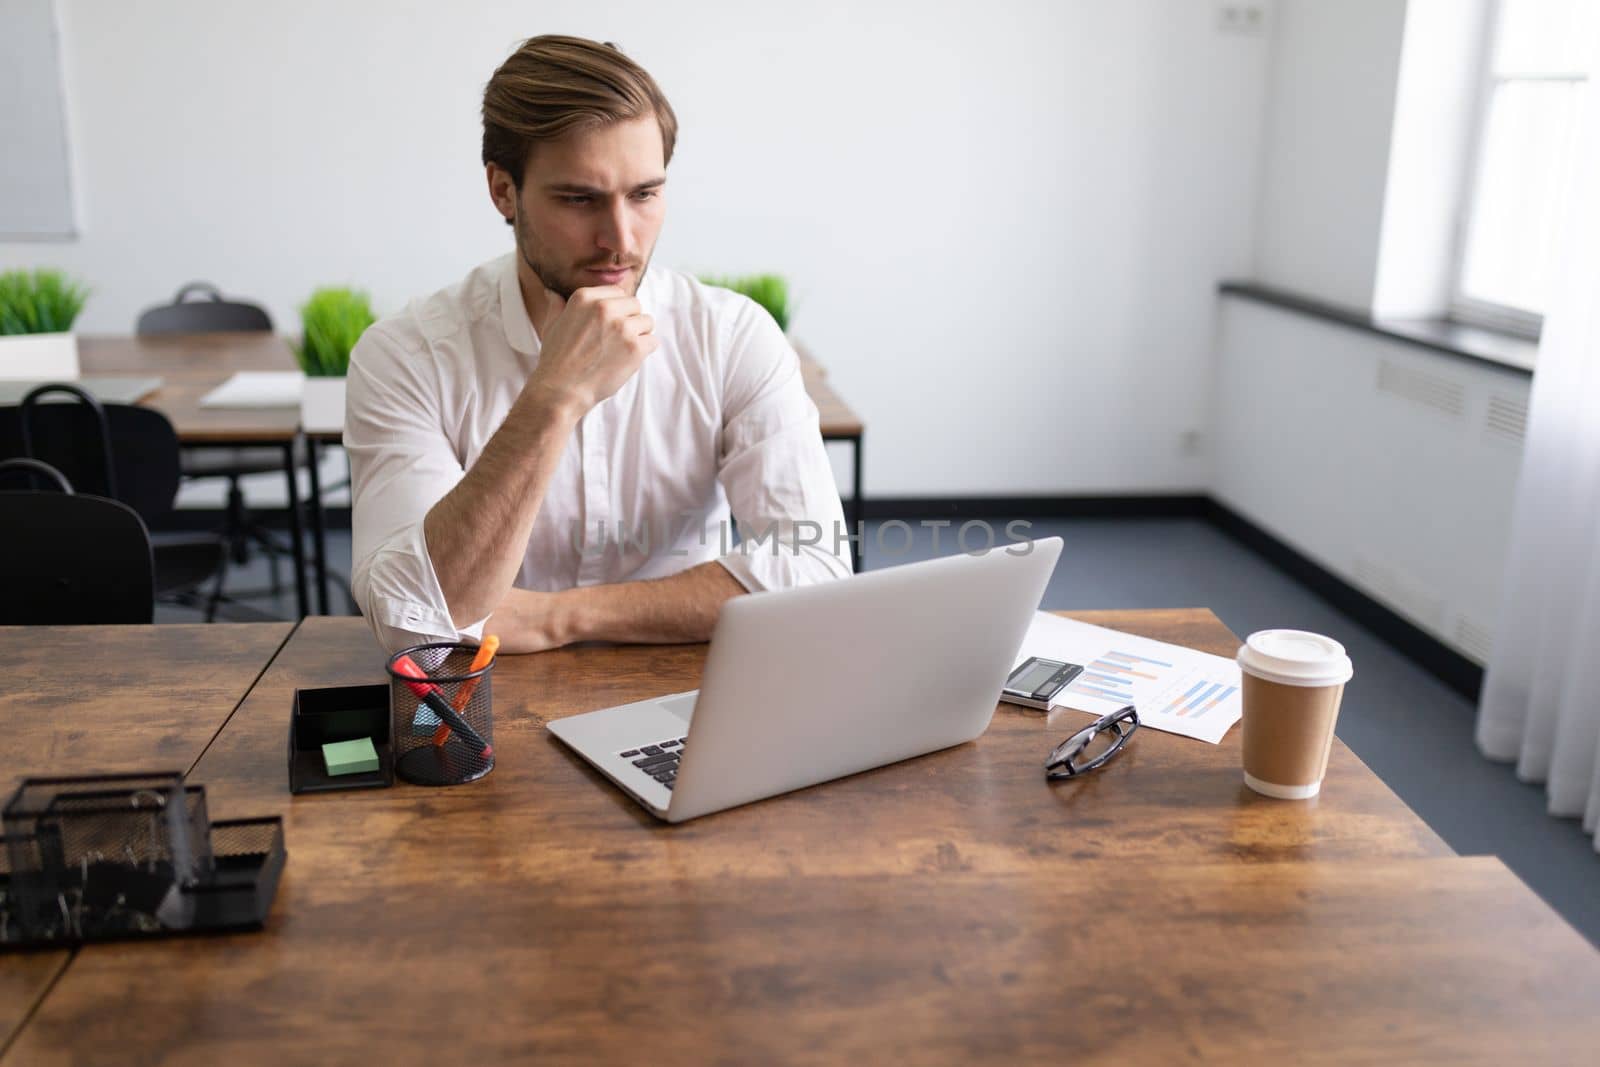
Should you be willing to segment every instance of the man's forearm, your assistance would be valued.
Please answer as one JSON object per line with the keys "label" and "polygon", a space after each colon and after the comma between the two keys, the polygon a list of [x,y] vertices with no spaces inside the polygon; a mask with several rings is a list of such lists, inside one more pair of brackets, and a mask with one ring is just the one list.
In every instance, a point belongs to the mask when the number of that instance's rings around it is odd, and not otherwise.
{"label": "man's forearm", "polygon": [[746,590],[722,565],[711,561],[666,578],[573,588],[552,594],[514,588],[504,597],[484,631],[498,634],[505,652],[531,652],[587,640],[651,643],[694,642],[708,640],[722,603]]}
{"label": "man's forearm", "polygon": [[535,518],[577,420],[571,408],[524,393],[464,478],[429,511],[423,524],[428,554],[454,623],[466,626],[494,611],[522,565]]}

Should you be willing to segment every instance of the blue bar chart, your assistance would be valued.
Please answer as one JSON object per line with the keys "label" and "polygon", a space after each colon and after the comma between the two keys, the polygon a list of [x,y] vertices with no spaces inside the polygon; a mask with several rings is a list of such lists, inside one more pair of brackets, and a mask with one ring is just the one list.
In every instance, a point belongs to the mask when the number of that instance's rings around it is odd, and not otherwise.
{"label": "blue bar chart", "polygon": [[1238,666],[1229,659],[1067,619],[1040,614],[1021,652],[1084,665],[1082,673],[1056,699],[1057,705],[1099,715],[1130,705],[1137,707],[1142,725],[1216,743],[1240,717],[1242,701]]}
{"label": "blue bar chart", "polygon": [[1134,702],[1136,680],[1160,681],[1160,670],[1170,670],[1174,667],[1172,663],[1113,650],[1105,653],[1088,664],[1071,689],[1082,694],[1129,703]]}
{"label": "blue bar chart", "polygon": [[1198,719],[1240,690],[1238,686],[1225,686],[1221,683],[1212,683],[1208,685],[1204,680],[1194,684],[1189,690],[1172,702],[1164,709],[1166,713],[1181,716],[1190,715]]}

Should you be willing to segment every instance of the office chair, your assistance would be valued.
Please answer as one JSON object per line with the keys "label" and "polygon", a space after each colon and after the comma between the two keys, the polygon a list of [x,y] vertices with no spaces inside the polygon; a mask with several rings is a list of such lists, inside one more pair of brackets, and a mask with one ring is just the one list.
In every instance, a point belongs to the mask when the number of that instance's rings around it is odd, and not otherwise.
{"label": "office chair", "polygon": [[[264,309],[254,304],[240,301],[225,301],[217,287],[205,282],[194,282],[181,287],[171,304],[151,307],[141,313],[136,323],[136,333],[142,336],[150,335],[219,332],[271,331],[273,327],[270,317]],[[204,296],[204,300],[187,300],[193,294]]]}
{"label": "office chair", "polygon": [[[221,477],[227,481],[227,499],[223,537],[227,539],[233,561],[241,566],[249,562],[251,544],[261,547],[267,556],[272,594],[279,595],[282,589],[278,567],[279,556],[292,555],[292,550],[251,517],[239,481],[245,475],[282,472],[283,454],[276,448],[245,448],[225,446],[191,446],[183,449],[181,470],[185,479],[195,481]],[[135,331],[141,336],[223,332],[271,331],[274,327],[266,310],[249,302],[225,300],[215,286],[205,282],[193,282],[181,287],[171,304],[150,307],[139,315]]]}
{"label": "office chair", "polygon": [[[153,619],[154,567],[149,533],[137,513],[123,502],[74,493],[65,475],[49,465],[27,457],[0,461],[0,580],[7,594],[0,598],[0,625],[151,623]],[[11,481],[39,482],[52,487],[49,491],[9,488]]]}
{"label": "office chair", "polygon": [[[31,458],[44,461],[61,472],[78,492],[118,501],[133,509],[147,528],[170,515],[179,480],[178,440],[171,424],[159,411],[134,405],[100,403],[80,387],[65,383],[42,385],[28,392],[20,405],[0,406],[0,456]],[[212,621],[223,597],[226,543],[213,534],[160,533],[150,537],[153,555],[155,597],[194,607],[201,603],[200,586],[213,577],[216,583],[205,605],[206,621]],[[76,403],[44,402],[44,397],[58,393],[76,399]]]}

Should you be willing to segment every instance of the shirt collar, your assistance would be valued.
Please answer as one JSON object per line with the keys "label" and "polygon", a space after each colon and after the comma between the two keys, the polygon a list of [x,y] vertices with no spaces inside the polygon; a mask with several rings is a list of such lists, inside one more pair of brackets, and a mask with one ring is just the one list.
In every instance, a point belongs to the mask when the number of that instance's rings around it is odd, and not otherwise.
{"label": "shirt collar", "polygon": [[500,299],[502,323],[507,341],[511,348],[522,354],[532,356],[538,353],[540,346],[525,305],[518,277],[518,254],[514,251],[504,258],[500,281]]}

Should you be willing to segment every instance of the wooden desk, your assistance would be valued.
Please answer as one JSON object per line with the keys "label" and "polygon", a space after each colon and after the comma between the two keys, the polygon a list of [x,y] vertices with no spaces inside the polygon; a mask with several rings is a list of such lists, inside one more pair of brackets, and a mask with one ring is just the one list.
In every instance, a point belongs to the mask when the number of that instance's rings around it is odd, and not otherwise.
{"label": "wooden desk", "polygon": [[217,409],[198,406],[205,395],[239,371],[289,371],[299,369],[287,341],[279,335],[262,332],[145,336],[86,336],[79,339],[80,364],[83,374],[160,375],[162,387],[142,402],[168,416],[183,444],[250,445],[293,443],[299,428],[299,407]]}
{"label": "wooden desk", "polygon": [[[79,338],[80,368],[86,375],[160,375],[162,387],[140,402],[163,413],[173,424],[181,444],[188,446],[222,445],[278,448],[283,452],[298,609],[302,616],[311,611],[304,556],[304,533],[298,484],[295,475],[299,440],[299,407],[248,409],[201,408],[199,400],[238,371],[297,370],[297,364],[285,338],[261,331],[143,337],[117,336],[87,336]],[[317,568],[325,567],[325,540],[314,536]],[[312,497],[318,496],[317,471],[311,463]],[[320,608],[326,613],[328,600],[324,588]],[[313,520],[321,521],[320,508],[314,510]]]}
{"label": "wooden desk", "polygon": [[[289,622],[224,626],[188,625],[80,627],[0,627],[0,649],[5,649],[6,681],[0,688],[0,728],[7,739],[8,760],[0,773],[1,798],[9,796],[24,777],[191,768],[294,628]],[[0,955],[0,1048],[8,1039],[68,960],[64,951]]]}
{"label": "wooden desk", "polygon": [[[1239,783],[1237,731],[1218,747],[1146,730],[1106,771],[1078,782],[1046,785],[1040,762],[1071,723],[1004,705],[977,743],[673,827],[657,823],[546,734],[549,719],[696,684],[704,646],[587,648],[501,659],[495,677],[497,770],[474,786],[289,797],[282,753],[294,687],[380,680],[382,658],[360,619],[306,618],[193,772],[216,811],[284,814],[290,858],[268,930],[255,935],[88,947],[76,956],[2,1063],[402,1063],[652,1059],[670,1062],[964,1062],[972,1060],[1383,1062],[1433,1060],[1581,1063],[1599,1037],[1600,956],[1493,859],[1459,859],[1340,743],[1319,800],[1289,804],[1256,797]],[[1193,611],[1082,613],[1076,617],[1221,653],[1237,643],[1211,614]]]}

